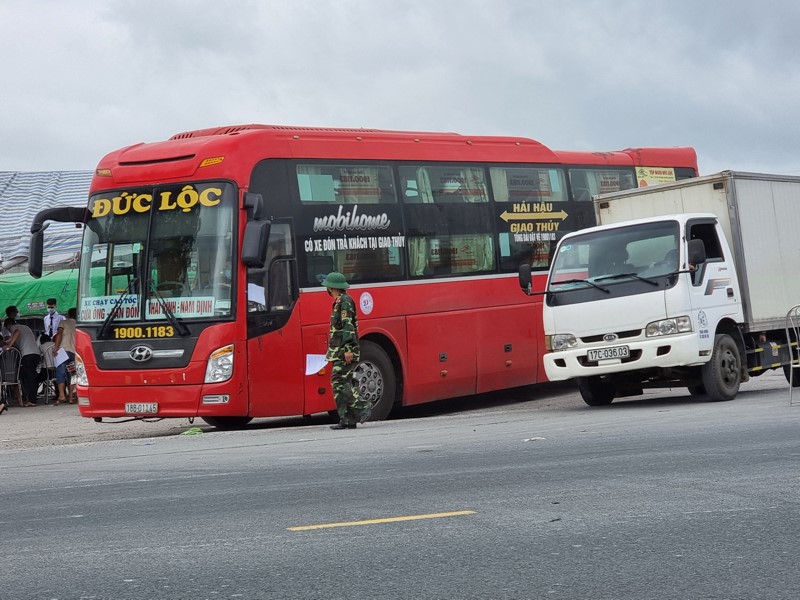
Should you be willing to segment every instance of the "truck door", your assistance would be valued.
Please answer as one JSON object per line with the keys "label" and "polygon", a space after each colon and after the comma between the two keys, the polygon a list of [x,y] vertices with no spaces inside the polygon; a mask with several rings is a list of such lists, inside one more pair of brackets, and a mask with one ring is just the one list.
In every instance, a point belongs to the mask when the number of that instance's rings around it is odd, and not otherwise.
{"label": "truck door", "polygon": [[692,321],[698,332],[702,351],[713,347],[716,325],[723,317],[739,315],[741,311],[738,285],[729,247],[721,235],[715,219],[708,218],[688,221],[686,231],[686,242],[693,239],[700,239],[704,243],[707,259],[705,263],[694,266],[684,260],[682,267],[691,271],[687,276],[691,278],[690,297],[692,312]]}

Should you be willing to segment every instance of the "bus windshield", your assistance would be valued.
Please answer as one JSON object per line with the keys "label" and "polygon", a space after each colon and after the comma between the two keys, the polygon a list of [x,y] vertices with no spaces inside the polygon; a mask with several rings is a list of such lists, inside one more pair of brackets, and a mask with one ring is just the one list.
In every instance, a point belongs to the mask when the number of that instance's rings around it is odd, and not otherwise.
{"label": "bus windshield", "polygon": [[107,321],[163,321],[168,319],[232,318],[235,301],[232,284],[235,245],[237,194],[234,184],[219,182],[203,182],[121,190],[96,194],[89,201],[90,216],[82,243],[78,294],[79,321],[89,323]]}

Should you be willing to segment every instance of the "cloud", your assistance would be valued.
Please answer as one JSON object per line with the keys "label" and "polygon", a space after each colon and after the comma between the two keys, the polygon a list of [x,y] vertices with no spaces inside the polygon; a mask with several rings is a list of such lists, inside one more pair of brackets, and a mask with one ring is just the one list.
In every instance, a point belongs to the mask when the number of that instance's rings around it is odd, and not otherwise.
{"label": "cloud", "polygon": [[700,2],[576,1],[474,0],[425,2],[414,0],[276,1],[113,1],[53,1],[2,3],[0,13],[7,34],[0,40],[6,84],[2,97],[0,170],[48,170],[91,169],[107,151],[138,142],[162,140],[182,130],[249,122],[423,130],[532,137],[553,148],[606,150],[632,146],[691,145],[697,148],[702,172],[731,168],[800,174],[800,159],[794,149],[800,126],[800,76],[793,65],[800,43],[792,28],[800,21],[800,8],[791,2],[773,1],[768,8],[747,2]]}

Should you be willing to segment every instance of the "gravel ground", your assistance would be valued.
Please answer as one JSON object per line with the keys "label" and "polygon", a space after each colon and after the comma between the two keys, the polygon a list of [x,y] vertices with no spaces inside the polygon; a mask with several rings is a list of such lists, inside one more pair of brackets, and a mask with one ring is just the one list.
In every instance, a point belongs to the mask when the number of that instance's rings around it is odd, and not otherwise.
{"label": "gravel ground", "polygon": [[80,416],[77,405],[44,405],[40,398],[38,406],[26,408],[13,406],[0,415],[0,451],[18,450],[44,446],[57,446],[67,444],[114,440],[169,436],[179,434],[194,426],[200,426],[204,429],[210,428],[198,419],[193,426],[187,419],[167,419],[155,422],[128,421],[124,423],[98,422]]}
{"label": "gravel ground", "polygon": [[[14,406],[0,414],[0,454],[11,451],[23,451],[30,448],[88,443],[110,440],[132,440],[179,435],[195,426],[209,433],[214,430],[199,418],[192,423],[187,419],[170,419],[147,421],[105,420],[100,423],[80,416],[77,405],[43,405],[40,398],[39,406],[27,408]],[[418,417],[489,408],[513,407],[517,410],[541,410],[551,406],[551,400],[557,405],[586,407],[571,385],[541,384],[540,385],[411,407],[394,416],[398,418]],[[254,430],[303,425],[323,425],[330,422],[327,415],[321,414],[309,418],[297,417],[256,419],[248,426]],[[742,385],[742,390],[783,389],[788,394],[788,387],[782,371],[771,371]],[[687,394],[685,387],[672,390],[647,390],[642,398]],[[794,403],[800,405],[800,388],[794,395]]]}

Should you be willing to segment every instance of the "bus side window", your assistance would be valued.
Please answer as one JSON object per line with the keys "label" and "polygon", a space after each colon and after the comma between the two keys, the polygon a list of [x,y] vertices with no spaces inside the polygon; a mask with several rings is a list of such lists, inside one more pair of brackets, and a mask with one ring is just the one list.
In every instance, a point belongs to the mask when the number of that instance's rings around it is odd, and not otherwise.
{"label": "bus side window", "polygon": [[408,247],[410,266],[410,275],[415,276],[461,274],[491,271],[495,268],[494,246],[491,234],[475,234],[429,237],[411,237],[408,241]]}
{"label": "bus side window", "polygon": [[329,273],[335,271],[333,257],[329,255],[317,255],[306,253],[306,259],[307,279],[306,283],[310,283],[315,285],[320,283]]}
{"label": "bus side window", "polygon": [[293,302],[292,267],[294,260],[283,258],[272,262],[268,272],[269,282],[268,286],[269,294],[269,305],[270,310],[279,311],[289,310]]}
{"label": "bus side window", "polygon": [[270,229],[270,234],[266,252],[265,269],[249,269],[247,290],[248,304],[248,312],[253,312],[277,310],[289,310],[296,298],[294,280],[294,268],[295,260],[293,250],[290,226],[286,223],[273,223]]}

